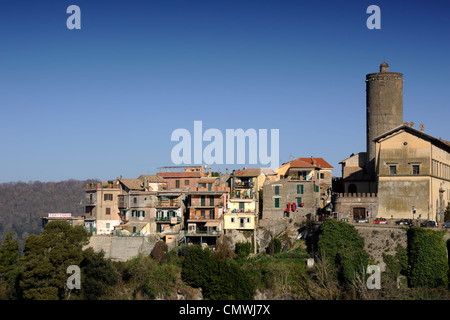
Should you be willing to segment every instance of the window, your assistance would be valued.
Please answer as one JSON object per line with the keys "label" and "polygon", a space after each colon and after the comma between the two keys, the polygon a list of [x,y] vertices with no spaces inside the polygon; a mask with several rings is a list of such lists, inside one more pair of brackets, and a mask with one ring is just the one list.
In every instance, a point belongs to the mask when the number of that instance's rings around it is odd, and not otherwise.
{"label": "window", "polygon": [[279,204],[280,206],[279,202],[280,198],[274,198],[274,202],[275,208],[279,208]]}
{"label": "window", "polygon": [[106,208],[106,215],[110,215],[111,213],[111,208]]}
{"label": "window", "polygon": [[202,205],[200,206],[205,206],[205,200],[206,200],[204,195],[201,195],[201,200],[200,198],[201,202],[200,204]]}
{"label": "window", "polygon": [[198,188],[206,188],[206,183],[199,183],[198,186]]}
{"label": "window", "polygon": [[239,209],[243,211],[242,212],[244,211],[245,207],[245,203],[243,202],[239,202]]}
{"label": "window", "polygon": [[395,165],[389,165],[389,174],[392,175],[396,175],[397,171],[396,173],[397,166]]}
{"label": "window", "polygon": [[209,214],[209,218],[212,219],[214,219],[214,210],[210,210]]}
{"label": "window", "polygon": [[297,194],[303,194],[304,192],[303,186],[304,188],[304,186],[300,184],[298,184],[297,187]]}
{"label": "window", "polygon": [[180,188],[180,180],[176,180],[175,182],[176,186],[176,188]]}
{"label": "window", "polygon": [[189,180],[185,180],[185,186],[187,186],[191,183],[190,182]]}
{"label": "window", "polygon": [[324,173],[320,173],[320,179],[324,179]]}
{"label": "window", "polygon": [[420,171],[420,166],[418,165],[412,165],[412,174],[415,175],[419,175]]}
{"label": "window", "polygon": [[297,197],[299,198],[296,198],[297,206],[300,206],[302,202],[302,198],[301,197]]}
{"label": "window", "polygon": [[274,189],[274,191],[275,195],[279,195],[279,186],[275,186]]}
{"label": "window", "polygon": [[137,197],[133,197],[133,203],[136,204],[137,202]]}
{"label": "window", "polygon": [[205,217],[205,211],[203,210],[201,210],[201,218],[204,219]]}
{"label": "window", "polygon": [[136,217],[137,215],[137,211],[136,210],[132,210],[132,217]]}
{"label": "window", "polygon": [[214,206],[214,196],[210,196],[210,206]]}
{"label": "window", "polygon": [[106,228],[109,229],[110,229],[110,223],[106,223]]}
{"label": "window", "polygon": [[111,194],[104,194],[104,200],[107,201],[112,201],[113,199],[113,195]]}
{"label": "window", "polygon": [[233,217],[231,217],[230,220],[231,223],[234,223],[235,222],[235,218]]}
{"label": "window", "polygon": [[247,219],[247,223],[250,223],[250,218],[249,217],[245,218]]}

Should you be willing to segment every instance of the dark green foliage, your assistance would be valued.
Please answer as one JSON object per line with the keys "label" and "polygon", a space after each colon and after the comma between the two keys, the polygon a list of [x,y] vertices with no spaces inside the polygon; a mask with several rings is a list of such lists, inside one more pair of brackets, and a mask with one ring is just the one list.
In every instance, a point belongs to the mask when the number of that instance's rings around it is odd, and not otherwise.
{"label": "dark green foliage", "polygon": [[398,276],[403,275],[407,276],[408,268],[408,260],[407,249],[399,245],[396,249],[396,255],[388,255],[383,253],[383,260],[386,265],[386,270],[385,272],[388,277],[393,280],[396,280]]}
{"label": "dark green foliage", "polygon": [[104,258],[104,252],[95,252],[91,247],[82,252],[84,257],[80,265],[81,271],[81,292],[84,299],[91,300],[97,300],[103,295],[110,286],[117,284],[118,280],[118,275],[111,261]]}
{"label": "dark green foliage", "polygon": [[273,255],[281,252],[281,241],[277,238],[272,238],[266,250],[266,251],[269,255]]}
{"label": "dark green foliage", "polygon": [[211,256],[211,251],[208,249],[203,249],[199,245],[195,245],[186,248],[185,255],[181,275],[183,280],[190,285],[194,287],[203,287],[206,283],[208,278],[210,278],[213,270],[213,266]]}
{"label": "dark green foliage", "polygon": [[187,250],[181,274],[183,280],[189,285],[195,287],[201,287],[204,299],[223,300],[230,300],[234,299],[245,300],[249,300],[253,299],[255,287],[248,273],[239,266],[231,261],[220,256],[211,254],[210,249],[203,249],[199,246],[191,246]]}
{"label": "dark green foliage", "polygon": [[410,268],[408,274],[408,278],[409,286],[413,287],[432,288],[447,287],[448,283],[448,273],[449,267],[447,259],[446,246],[444,240],[444,231],[435,231],[430,229],[420,228],[410,228],[408,231],[408,248],[409,264]]}
{"label": "dark green foliage", "polygon": [[72,227],[66,222],[62,221],[55,221],[47,224],[41,235],[32,235],[28,237],[25,243],[24,254],[21,260],[23,268],[19,277],[19,286],[21,293],[21,298],[25,299],[40,300],[49,300],[66,299],[67,266],[71,265],[79,265],[83,258],[82,248],[88,241],[88,234],[84,227],[80,226]]}
{"label": "dark green foliage", "polygon": [[235,253],[236,253],[238,258],[243,258],[248,256],[252,251],[252,243],[250,242],[240,242],[235,244]]}
{"label": "dark green foliage", "polygon": [[16,234],[11,232],[12,233],[8,233],[0,248],[0,278],[8,280],[13,272],[17,268],[17,264],[19,260],[20,254],[20,246]]}
{"label": "dark green foliage", "polygon": [[20,256],[20,246],[17,237],[14,233],[8,233],[0,248],[0,299],[5,299],[14,298],[15,294],[15,280],[17,276],[18,270],[18,264]]}
{"label": "dark green foliage", "polygon": [[363,280],[365,276],[365,269],[368,264],[368,255],[364,248],[364,239],[357,232],[354,226],[344,222],[336,221],[332,219],[327,219],[322,225],[319,236],[318,247],[320,254],[336,265],[338,271],[337,276],[341,283],[348,287],[352,284],[357,274],[359,274]]}

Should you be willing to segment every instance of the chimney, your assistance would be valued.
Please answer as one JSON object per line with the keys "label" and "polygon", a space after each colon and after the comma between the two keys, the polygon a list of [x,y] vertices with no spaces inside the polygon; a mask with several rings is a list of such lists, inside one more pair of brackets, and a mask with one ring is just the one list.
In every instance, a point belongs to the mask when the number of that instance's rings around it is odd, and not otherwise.
{"label": "chimney", "polygon": [[420,125],[420,132],[424,132],[424,125],[422,122]]}

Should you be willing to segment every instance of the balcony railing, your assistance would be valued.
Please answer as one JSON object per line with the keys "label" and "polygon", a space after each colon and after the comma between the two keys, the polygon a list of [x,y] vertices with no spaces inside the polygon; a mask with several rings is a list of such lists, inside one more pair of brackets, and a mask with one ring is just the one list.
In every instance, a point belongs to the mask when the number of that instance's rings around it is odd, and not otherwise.
{"label": "balcony railing", "polygon": [[94,199],[86,198],[85,201],[85,205],[94,206],[96,205],[96,199]]}
{"label": "balcony railing", "polygon": [[242,193],[231,192],[229,195],[229,198],[235,200],[233,199],[251,200],[256,200],[256,193],[249,194],[244,192],[245,193],[240,192]]}
{"label": "balcony railing", "polygon": [[244,188],[252,188],[254,187],[254,183],[251,181],[236,181],[234,184],[235,187]]}
{"label": "balcony railing", "polygon": [[163,201],[159,200],[161,201],[157,201],[156,206],[159,207],[180,207],[181,205],[181,201],[179,200],[173,200]]}
{"label": "balcony railing", "polygon": [[185,235],[220,235],[221,233],[220,231],[212,230],[194,230],[196,231],[190,230],[185,230]]}
{"label": "balcony railing", "polygon": [[181,217],[169,217],[166,216],[162,217],[157,217],[154,219],[158,222],[167,222],[172,223],[176,221],[176,223],[180,223],[181,221]]}

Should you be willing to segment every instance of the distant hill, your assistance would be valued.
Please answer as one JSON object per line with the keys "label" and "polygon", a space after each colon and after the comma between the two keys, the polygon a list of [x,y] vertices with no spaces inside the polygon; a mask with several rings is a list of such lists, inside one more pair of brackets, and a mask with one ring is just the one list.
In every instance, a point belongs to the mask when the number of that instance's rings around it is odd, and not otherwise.
{"label": "distant hill", "polygon": [[84,198],[84,189],[86,184],[92,182],[97,182],[97,180],[87,180],[83,181],[75,180],[68,180],[59,182],[42,182],[38,181],[30,182],[13,182],[0,184],[0,240],[2,242],[8,232],[15,232],[18,236],[22,243],[31,234],[37,234],[41,232],[41,217],[53,212],[70,212],[74,216],[79,216],[83,214],[84,208],[81,202]]}

